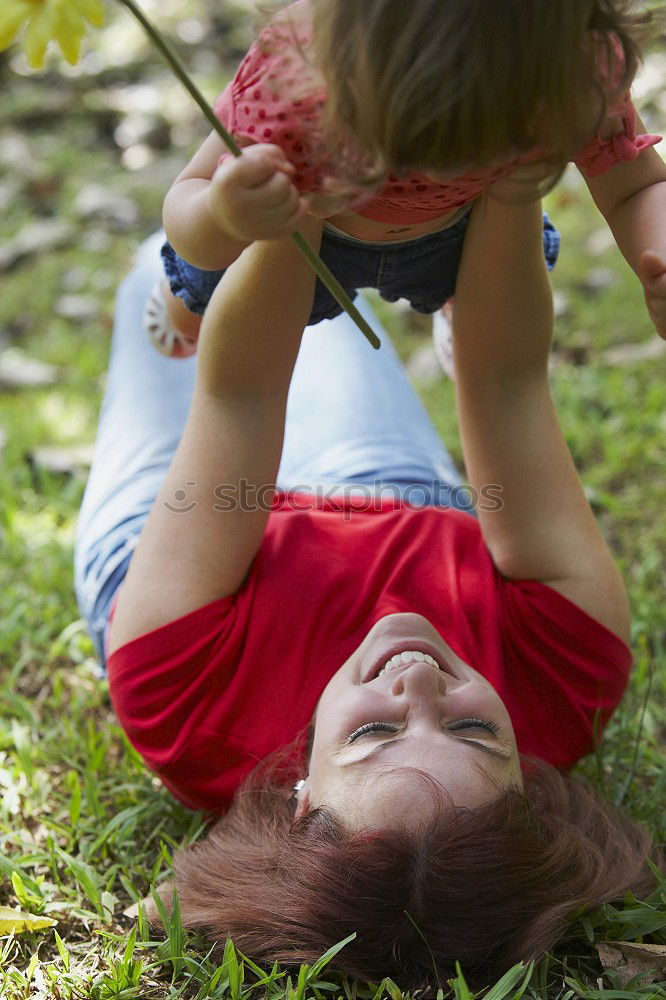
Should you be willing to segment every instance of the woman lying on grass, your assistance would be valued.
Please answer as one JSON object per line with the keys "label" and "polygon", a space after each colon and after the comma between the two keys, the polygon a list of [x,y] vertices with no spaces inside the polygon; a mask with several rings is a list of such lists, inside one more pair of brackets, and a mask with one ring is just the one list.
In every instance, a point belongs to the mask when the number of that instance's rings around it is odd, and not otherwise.
{"label": "woman lying on grass", "polygon": [[[651,889],[649,836],[585,786],[561,774],[592,749],[595,726],[602,727],[622,697],[630,668],[628,605],[623,585],[583,494],[549,399],[546,370],[553,323],[538,201],[516,205],[489,194],[475,205],[457,288],[454,337],[459,416],[470,488],[478,498],[478,521],[459,502],[469,498],[388,342],[375,355],[346,316],[301,334],[311,306],[314,277],[290,241],[256,243],[229,269],[206,311],[196,363],[159,359],[139,335],[143,305],[159,271],[158,242],[149,241],[119,295],[114,345],[95,461],[80,519],[77,564],[78,597],[100,651],[106,648],[111,693],[120,721],[144,759],[182,803],[224,814],[205,841],[176,854],[174,866],[184,923],[265,962],[308,963],[353,931],[357,937],[337,956],[337,968],[365,980],[395,979],[403,988],[431,987],[460,961],[470,984],[479,989],[516,961],[539,955],[561,935],[573,910]],[[311,218],[303,228],[316,249],[322,223]],[[309,751],[298,738],[313,720]]]}

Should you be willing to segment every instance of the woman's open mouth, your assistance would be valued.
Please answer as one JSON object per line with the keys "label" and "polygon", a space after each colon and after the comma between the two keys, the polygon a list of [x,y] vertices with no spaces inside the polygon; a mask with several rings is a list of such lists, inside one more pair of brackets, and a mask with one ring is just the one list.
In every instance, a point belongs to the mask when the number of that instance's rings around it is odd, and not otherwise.
{"label": "woman's open mouth", "polygon": [[414,644],[405,645],[404,639],[401,644],[393,646],[383,652],[382,656],[377,658],[365,674],[363,678],[363,683],[367,683],[390,671],[401,669],[410,664],[418,662],[424,662],[450,676],[454,676],[450,666],[444,659],[440,651],[430,644],[419,641]]}

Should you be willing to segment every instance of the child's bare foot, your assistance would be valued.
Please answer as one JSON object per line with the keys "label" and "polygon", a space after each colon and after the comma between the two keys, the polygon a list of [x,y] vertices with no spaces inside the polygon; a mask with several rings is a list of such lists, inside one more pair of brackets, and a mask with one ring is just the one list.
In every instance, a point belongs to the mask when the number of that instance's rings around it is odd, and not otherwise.
{"label": "child's bare foot", "polygon": [[190,312],[184,305],[170,290],[167,282],[161,282],[153,288],[144,311],[144,324],[153,346],[163,355],[173,358],[184,358],[192,356],[196,351],[198,336],[201,323],[201,317]]}

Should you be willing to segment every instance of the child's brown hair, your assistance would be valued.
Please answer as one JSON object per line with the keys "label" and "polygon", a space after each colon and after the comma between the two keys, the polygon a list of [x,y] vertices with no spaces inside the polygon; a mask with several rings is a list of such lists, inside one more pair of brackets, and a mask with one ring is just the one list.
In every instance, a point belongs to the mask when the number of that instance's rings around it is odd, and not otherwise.
{"label": "child's brown hair", "polygon": [[415,169],[450,172],[481,168],[531,150],[542,150],[547,173],[556,174],[587,144],[615,99],[627,89],[636,72],[651,16],[630,0],[311,0],[314,17],[313,60],[323,74],[328,93],[324,126],[331,148],[360,147],[368,175]]}

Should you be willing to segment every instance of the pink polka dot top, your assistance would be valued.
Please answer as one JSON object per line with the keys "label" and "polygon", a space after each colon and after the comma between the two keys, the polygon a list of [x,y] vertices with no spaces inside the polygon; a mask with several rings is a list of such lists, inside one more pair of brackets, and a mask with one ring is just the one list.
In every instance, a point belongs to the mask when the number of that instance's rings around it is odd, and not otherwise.
{"label": "pink polka dot top", "polygon": [[[281,147],[296,169],[294,182],[300,191],[320,192],[326,178],[336,174],[332,159],[314,138],[327,95],[297,47],[307,46],[309,39],[302,30],[296,36],[293,28],[277,18],[264,30],[241,63],[235,76],[215,102],[214,111],[227,130],[240,142],[272,143]],[[428,222],[444,216],[470,203],[499,178],[535,158],[535,152],[521,155],[502,165],[467,172],[453,179],[437,182],[417,172],[399,176],[390,174],[382,188],[351,201],[350,208],[368,219],[386,223],[404,225]],[[635,159],[641,151],[660,142],[660,135],[636,135],[636,116],[628,92],[619,104],[610,109],[610,116],[618,121],[618,133],[608,140],[596,135],[574,161],[587,177],[594,177],[604,173],[617,163]],[[308,73],[312,79],[312,86],[308,86]],[[308,0],[298,0],[299,6]]]}

